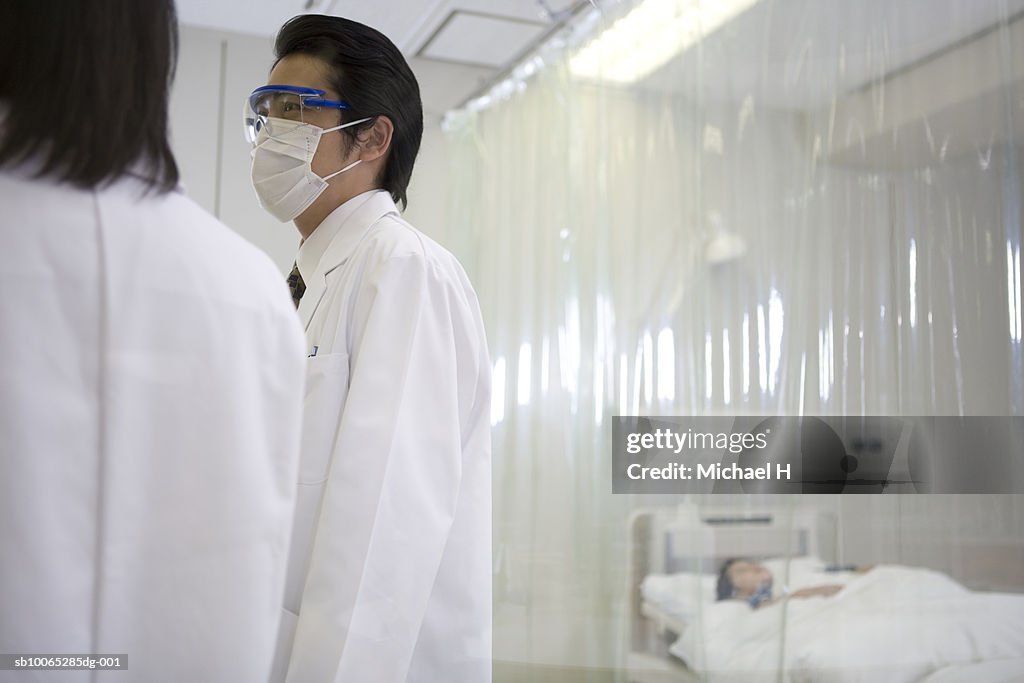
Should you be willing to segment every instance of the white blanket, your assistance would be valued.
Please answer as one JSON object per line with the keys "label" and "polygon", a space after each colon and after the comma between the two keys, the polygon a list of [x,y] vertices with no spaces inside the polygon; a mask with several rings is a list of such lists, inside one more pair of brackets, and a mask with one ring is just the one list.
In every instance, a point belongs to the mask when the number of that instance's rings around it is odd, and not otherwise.
{"label": "white blanket", "polygon": [[[754,611],[740,601],[723,601],[704,608],[700,628],[689,628],[670,650],[713,683],[732,681],[777,681],[780,667],[784,666],[784,680],[794,683],[812,682],[917,682],[943,667],[973,662],[1024,657],[1024,596],[970,592],[943,574],[927,570],[885,565],[851,580],[833,597],[792,598]],[[820,583],[832,583],[825,574]]]}

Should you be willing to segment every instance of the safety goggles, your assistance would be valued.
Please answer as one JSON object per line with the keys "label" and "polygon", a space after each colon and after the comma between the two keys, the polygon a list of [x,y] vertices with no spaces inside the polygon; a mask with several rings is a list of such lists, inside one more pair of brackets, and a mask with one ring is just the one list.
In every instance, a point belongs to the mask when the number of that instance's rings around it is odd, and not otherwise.
{"label": "safety goggles", "polygon": [[291,122],[307,123],[324,127],[332,123],[325,120],[324,109],[343,110],[351,109],[350,105],[344,101],[324,99],[325,91],[312,88],[282,85],[269,85],[258,88],[252,92],[246,100],[243,113],[243,125],[246,138],[250,143],[255,144],[260,131],[265,129],[269,137],[275,137],[275,126],[284,121],[289,121],[288,129],[292,128]]}

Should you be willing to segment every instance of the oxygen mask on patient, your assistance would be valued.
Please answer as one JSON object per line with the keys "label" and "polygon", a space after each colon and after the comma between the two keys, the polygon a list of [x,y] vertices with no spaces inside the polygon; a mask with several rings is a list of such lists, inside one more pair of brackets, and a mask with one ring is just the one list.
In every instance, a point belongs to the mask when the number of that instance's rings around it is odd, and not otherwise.
{"label": "oxygen mask on patient", "polygon": [[751,607],[755,609],[772,598],[772,580],[769,579],[758,586],[755,590],[753,594],[746,598],[746,600]]}

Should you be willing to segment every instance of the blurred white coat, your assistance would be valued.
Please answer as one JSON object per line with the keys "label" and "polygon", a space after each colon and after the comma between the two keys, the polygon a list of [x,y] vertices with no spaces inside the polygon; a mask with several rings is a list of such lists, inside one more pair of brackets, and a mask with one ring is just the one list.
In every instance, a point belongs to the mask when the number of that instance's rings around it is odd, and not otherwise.
{"label": "blurred white coat", "polygon": [[128,671],[0,671],[0,681],[258,682],[267,680],[278,627],[295,493],[305,361],[301,329],[281,275],[267,257],[177,192],[142,197],[143,185],[130,177],[98,191],[85,191],[0,170],[0,606],[0,649],[5,653],[124,654]]}

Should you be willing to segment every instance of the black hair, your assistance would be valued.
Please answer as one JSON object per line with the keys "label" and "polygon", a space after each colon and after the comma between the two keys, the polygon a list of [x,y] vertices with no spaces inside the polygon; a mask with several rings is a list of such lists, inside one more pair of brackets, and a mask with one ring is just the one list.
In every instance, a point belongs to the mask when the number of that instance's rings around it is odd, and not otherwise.
{"label": "black hair", "polygon": [[330,67],[332,87],[352,108],[344,111],[342,120],[346,122],[371,117],[370,121],[343,129],[352,146],[360,132],[372,126],[377,116],[388,116],[394,128],[383,171],[377,181],[404,210],[407,203],[407,189],[421,142],[423,130],[423,113],[419,87],[413,72],[397,47],[382,33],[360,23],[334,16],[308,14],[294,17],[282,26],[275,40],[275,63],[292,54],[303,54],[321,59]]}
{"label": "black hair", "polygon": [[731,558],[726,560],[722,566],[718,576],[716,591],[717,600],[725,600],[733,597],[735,590],[735,586],[729,576],[728,571],[732,565],[740,561],[740,558]]}
{"label": "black hair", "polygon": [[178,31],[173,0],[77,0],[68,3],[49,0],[13,0],[5,2],[0,27],[0,102],[5,110],[0,128],[0,166],[15,166],[29,161],[38,177],[46,176],[87,189],[95,189],[128,174],[141,176],[149,187],[163,193],[175,189],[180,176],[168,139],[168,97],[177,59]]}

